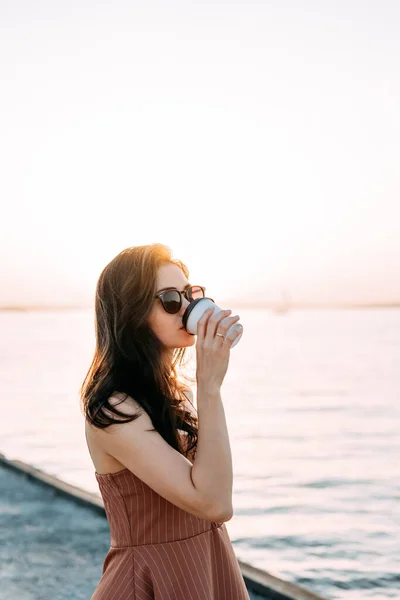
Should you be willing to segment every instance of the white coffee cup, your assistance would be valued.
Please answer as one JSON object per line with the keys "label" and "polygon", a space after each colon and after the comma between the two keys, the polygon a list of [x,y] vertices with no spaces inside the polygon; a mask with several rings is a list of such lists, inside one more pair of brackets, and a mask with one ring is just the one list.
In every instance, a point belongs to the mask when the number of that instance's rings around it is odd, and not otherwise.
{"label": "white coffee cup", "polygon": [[[223,309],[217,306],[211,298],[203,297],[193,300],[187,307],[182,318],[183,325],[188,333],[195,335],[197,334],[197,324],[201,317],[208,308],[213,307],[215,315]],[[243,330],[229,347],[232,348],[238,343],[242,336]],[[231,326],[227,333],[237,326],[238,321]]]}

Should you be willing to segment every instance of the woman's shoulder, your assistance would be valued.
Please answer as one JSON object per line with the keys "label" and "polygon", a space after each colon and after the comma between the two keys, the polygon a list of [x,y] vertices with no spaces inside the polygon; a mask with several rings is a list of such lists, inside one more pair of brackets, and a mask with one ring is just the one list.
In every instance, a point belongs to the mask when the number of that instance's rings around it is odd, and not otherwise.
{"label": "woman's shoulder", "polygon": [[126,393],[115,391],[108,397],[108,403],[122,413],[131,416],[138,413],[142,414],[144,410],[140,403],[131,396]]}

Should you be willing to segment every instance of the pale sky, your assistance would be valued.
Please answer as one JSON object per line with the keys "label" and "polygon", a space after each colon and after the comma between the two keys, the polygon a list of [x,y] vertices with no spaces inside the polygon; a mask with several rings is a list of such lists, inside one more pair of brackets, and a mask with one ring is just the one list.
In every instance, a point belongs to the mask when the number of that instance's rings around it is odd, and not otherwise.
{"label": "pale sky", "polygon": [[0,4],[0,109],[1,211],[0,304],[91,305],[98,276],[106,263],[125,247],[154,242],[166,243],[189,266],[191,283],[203,284],[216,302],[228,297],[242,300],[278,297],[282,286],[290,292],[293,302],[400,302],[400,3],[396,0],[348,0],[328,2],[306,0],[161,2],[78,0],[68,2],[3,0]]}

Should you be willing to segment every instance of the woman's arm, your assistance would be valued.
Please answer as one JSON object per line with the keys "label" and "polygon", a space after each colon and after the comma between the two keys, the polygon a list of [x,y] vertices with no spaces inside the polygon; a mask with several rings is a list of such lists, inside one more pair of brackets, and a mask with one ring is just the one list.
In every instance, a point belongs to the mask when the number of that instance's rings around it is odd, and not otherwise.
{"label": "woman's arm", "polygon": [[[184,392],[188,399],[185,403],[186,408],[192,415],[197,417],[197,413],[196,408],[193,403],[193,391],[189,388],[185,388]],[[195,458],[196,448],[193,448],[187,455],[188,460],[194,465]],[[189,448],[186,443],[187,443],[187,432],[181,432],[182,434],[185,445],[185,449]]]}

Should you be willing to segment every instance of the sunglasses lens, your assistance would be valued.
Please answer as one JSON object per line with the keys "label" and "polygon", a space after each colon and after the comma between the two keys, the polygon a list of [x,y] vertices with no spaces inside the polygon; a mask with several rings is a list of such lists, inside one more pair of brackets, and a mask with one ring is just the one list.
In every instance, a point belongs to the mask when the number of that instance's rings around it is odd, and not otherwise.
{"label": "sunglasses lens", "polygon": [[193,300],[199,298],[204,297],[204,293],[202,287],[198,286],[192,286],[190,290],[190,294]]}
{"label": "sunglasses lens", "polygon": [[162,297],[163,305],[165,310],[169,313],[173,314],[177,313],[180,309],[181,305],[181,300],[179,292],[174,290],[170,290],[165,292]]}

